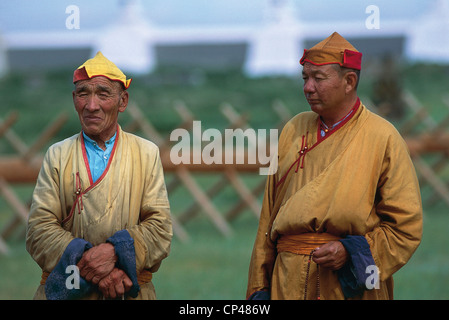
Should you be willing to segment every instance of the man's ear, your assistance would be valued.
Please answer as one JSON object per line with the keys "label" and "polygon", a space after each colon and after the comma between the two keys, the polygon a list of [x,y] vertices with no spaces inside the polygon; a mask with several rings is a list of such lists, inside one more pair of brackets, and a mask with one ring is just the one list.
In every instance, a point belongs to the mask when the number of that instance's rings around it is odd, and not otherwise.
{"label": "man's ear", "polygon": [[121,94],[120,100],[119,104],[120,102],[119,108],[119,112],[123,112],[125,111],[128,104],[129,99],[129,95],[128,91],[124,90]]}
{"label": "man's ear", "polygon": [[357,74],[351,70],[344,75],[346,83],[346,92],[347,94],[354,90],[355,90],[357,83]]}

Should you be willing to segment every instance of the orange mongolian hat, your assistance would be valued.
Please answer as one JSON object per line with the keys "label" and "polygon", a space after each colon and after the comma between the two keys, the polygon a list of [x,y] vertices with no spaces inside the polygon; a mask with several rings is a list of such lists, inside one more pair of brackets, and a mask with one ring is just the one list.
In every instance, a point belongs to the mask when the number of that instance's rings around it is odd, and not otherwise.
{"label": "orange mongolian hat", "polygon": [[317,44],[308,50],[306,48],[300,62],[302,66],[305,62],[309,62],[315,65],[338,64],[342,67],[361,70],[362,53],[352,46],[349,42],[336,32],[335,31],[332,35]]}
{"label": "orange mongolian hat", "polygon": [[118,81],[122,83],[126,89],[130,86],[132,79],[127,79],[124,73],[113,63],[109,60],[99,51],[94,58],[88,60],[75,71],[73,77],[73,83],[77,82],[77,81],[90,79],[97,76],[103,76],[109,79],[114,81]]}

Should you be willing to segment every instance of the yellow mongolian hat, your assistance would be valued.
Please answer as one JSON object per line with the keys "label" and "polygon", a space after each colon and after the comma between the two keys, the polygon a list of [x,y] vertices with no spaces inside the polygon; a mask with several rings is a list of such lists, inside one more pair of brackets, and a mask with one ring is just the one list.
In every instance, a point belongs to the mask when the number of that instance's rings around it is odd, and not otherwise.
{"label": "yellow mongolian hat", "polygon": [[334,32],[332,35],[317,44],[308,50],[306,48],[300,62],[302,66],[305,62],[309,62],[315,65],[338,64],[342,67],[361,70],[362,53],[360,52],[338,33]]}
{"label": "yellow mongolian hat", "polygon": [[122,83],[126,89],[130,86],[132,79],[127,79],[124,73],[113,63],[109,60],[99,51],[98,51],[95,57],[86,61],[85,63],[75,70],[73,77],[73,83],[76,83],[77,81],[90,79],[99,76],[103,76],[113,81],[118,81]]}

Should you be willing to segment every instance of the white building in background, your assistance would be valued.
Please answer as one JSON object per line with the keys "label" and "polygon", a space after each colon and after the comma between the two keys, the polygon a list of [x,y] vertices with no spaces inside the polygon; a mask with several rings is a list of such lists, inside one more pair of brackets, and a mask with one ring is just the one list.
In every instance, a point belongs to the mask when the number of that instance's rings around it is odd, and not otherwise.
{"label": "white building in background", "polygon": [[143,9],[140,0],[131,0],[120,5],[123,6],[122,13],[114,24],[105,26],[98,33],[98,37],[95,38],[93,46],[93,52],[101,51],[109,59],[124,69],[134,74],[147,73],[152,72],[156,65],[155,54],[154,50],[155,42],[156,28],[148,21],[143,16]]}
{"label": "white building in background", "polygon": [[392,56],[416,60],[422,59],[445,63],[449,61],[449,0],[433,0],[429,5],[430,12],[424,12],[419,21],[401,20],[391,21],[382,18],[379,29],[373,30],[366,27],[363,14],[355,21],[307,22],[299,20],[292,0],[266,0],[265,18],[262,24],[207,26],[158,26],[147,19],[140,0],[121,0],[119,16],[113,21],[96,30],[89,29],[69,30],[61,29],[53,32],[20,32],[4,34],[6,57],[10,66],[2,66],[2,53],[0,41],[0,70],[46,70],[58,68],[72,68],[79,65],[100,50],[123,70],[134,75],[150,73],[157,67],[175,66],[190,69],[202,68],[209,69],[241,69],[251,76],[288,75],[298,75],[299,61],[303,50],[337,31],[364,53],[364,63],[369,63],[370,59]]}
{"label": "white building in background", "polygon": [[265,13],[265,20],[261,28],[250,34],[248,51],[245,66],[245,71],[249,76],[282,75],[291,75],[298,74],[298,62],[302,55],[301,49],[302,37],[302,27],[296,17],[295,9],[291,0],[272,0],[266,4]]}

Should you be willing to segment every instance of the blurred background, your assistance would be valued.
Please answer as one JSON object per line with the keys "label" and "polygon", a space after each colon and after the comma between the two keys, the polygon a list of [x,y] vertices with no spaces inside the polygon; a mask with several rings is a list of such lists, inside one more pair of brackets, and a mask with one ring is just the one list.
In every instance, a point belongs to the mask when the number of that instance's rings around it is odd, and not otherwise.
{"label": "blurred background", "polygon": [[[203,130],[213,127],[222,131],[228,128],[281,129],[283,124],[295,114],[309,109],[303,96],[299,62],[304,50],[337,31],[363,53],[362,77],[358,91],[363,102],[370,109],[391,121],[407,141],[420,180],[424,209],[424,234],[422,243],[408,264],[396,273],[395,280],[395,299],[449,299],[449,255],[446,248],[449,219],[449,134],[449,0],[308,1],[296,0],[189,0],[103,0],[91,1],[18,0],[0,2],[0,299],[32,299],[40,280],[41,270],[25,250],[24,237],[27,214],[36,177],[44,153],[51,144],[79,132],[80,128],[71,98],[73,70],[100,51],[133,79],[130,89],[130,104],[119,120],[124,129],[152,140],[160,147],[163,155],[173,145],[168,136],[176,128],[190,129],[193,120],[201,120]],[[258,166],[196,166],[178,170],[165,158],[164,167],[174,223],[174,236],[171,254],[153,277],[158,299],[244,299],[249,261],[257,227],[265,177],[258,174]],[[256,152],[249,145],[247,152]]]}

